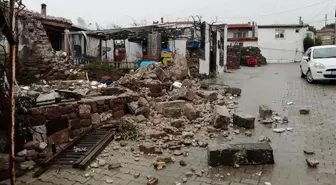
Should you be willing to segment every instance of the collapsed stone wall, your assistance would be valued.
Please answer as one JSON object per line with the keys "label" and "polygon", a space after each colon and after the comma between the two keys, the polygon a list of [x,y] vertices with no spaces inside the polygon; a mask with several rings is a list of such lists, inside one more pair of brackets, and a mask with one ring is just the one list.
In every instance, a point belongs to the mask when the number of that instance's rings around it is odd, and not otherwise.
{"label": "collapsed stone wall", "polygon": [[[127,103],[138,100],[140,96],[135,95],[122,94],[118,96],[102,96],[93,98],[89,98],[76,102],[67,103],[33,108],[30,111],[30,113],[27,117],[32,127],[32,129],[33,139],[41,142],[46,141],[47,138],[56,143],[65,143],[69,141],[69,138],[75,138],[92,126],[97,125],[107,120],[116,120],[115,124],[118,124],[118,120],[127,113]],[[41,138],[40,132],[41,134],[42,132],[45,138]],[[37,134],[33,131],[39,131]]]}
{"label": "collapsed stone wall", "polygon": [[58,57],[53,49],[46,32],[41,22],[30,15],[26,14],[18,17],[18,22],[17,29],[19,41],[18,51],[17,68],[17,80],[22,84],[26,84],[34,82],[41,79],[48,80],[64,80],[69,78],[72,65],[66,62],[65,60]]}

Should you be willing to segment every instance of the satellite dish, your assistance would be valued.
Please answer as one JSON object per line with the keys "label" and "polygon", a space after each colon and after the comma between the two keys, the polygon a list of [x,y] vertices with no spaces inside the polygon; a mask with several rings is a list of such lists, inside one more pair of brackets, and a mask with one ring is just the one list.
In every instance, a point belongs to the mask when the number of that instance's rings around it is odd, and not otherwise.
{"label": "satellite dish", "polygon": [[79,17],[77,19],[77,24],[81,27],[88,29],[88,26],[83,18]]}

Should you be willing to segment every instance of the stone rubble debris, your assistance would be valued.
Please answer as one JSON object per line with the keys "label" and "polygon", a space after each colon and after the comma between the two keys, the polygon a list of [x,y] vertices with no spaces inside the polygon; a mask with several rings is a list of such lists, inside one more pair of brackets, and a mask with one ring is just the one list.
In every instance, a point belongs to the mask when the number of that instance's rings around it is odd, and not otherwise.
{"label": "stone rubble debris", "polygon": [[320,162],[318,160],[312,159],[306,159],[307,164],[309,167],[316,168],[319,164]]}
{"label": "stone rubble debris", "polygon": [[304,154],[309,155],[314,155],[315,153],[316,152],[312,149],[305,149],[303,150]]}
{"label": "stone rubble debris", "polygon": [[307,108],[302,108],[299,110],[300,114],[305,115],[309,114],[310,112],[311,111]]}

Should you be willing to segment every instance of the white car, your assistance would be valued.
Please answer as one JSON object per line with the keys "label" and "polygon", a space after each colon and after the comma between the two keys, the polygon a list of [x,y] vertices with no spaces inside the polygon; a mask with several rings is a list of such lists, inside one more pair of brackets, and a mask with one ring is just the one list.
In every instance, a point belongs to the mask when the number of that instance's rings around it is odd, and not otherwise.
{"label": "white car", "polygon": [[306,79],[309,83],[313,83],[315,81],[332,80],[336,80],[336,45],[327,45],[325,46],[318,46],[309,48],[304,55],[301,61],[300,65],[301,73],[301,77]]}

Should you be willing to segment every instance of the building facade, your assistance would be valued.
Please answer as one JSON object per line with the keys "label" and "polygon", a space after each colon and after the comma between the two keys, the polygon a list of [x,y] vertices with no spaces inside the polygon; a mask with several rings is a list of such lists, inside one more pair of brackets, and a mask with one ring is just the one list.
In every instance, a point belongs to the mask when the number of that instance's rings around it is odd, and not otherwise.
{"label": "building facade", "polygon": [[317,37],[321,39],[322,43],[322,45],[332,45],[336,44],[335,41],[335,29],[323,29],[321,30],[317,30],[316,35]]}
{"label": "building facade", "polygon": [[254,22],[250,23],[250,22],[247,24],[228,24],[228,45],[231,46],[238,45],[246,47],[248,46],[252,46],[257,47],[258,45],[258,28],[256,23]]}
{"label": "building facade", "polygon": [[268,63],[288,63],[301,61],[301,59],[304,53],[303,41],[307,34],[307,28],[303,25],[297,24],[299,25],[258,25],[258,45],[261,50],[262,55],[266,57]]}

